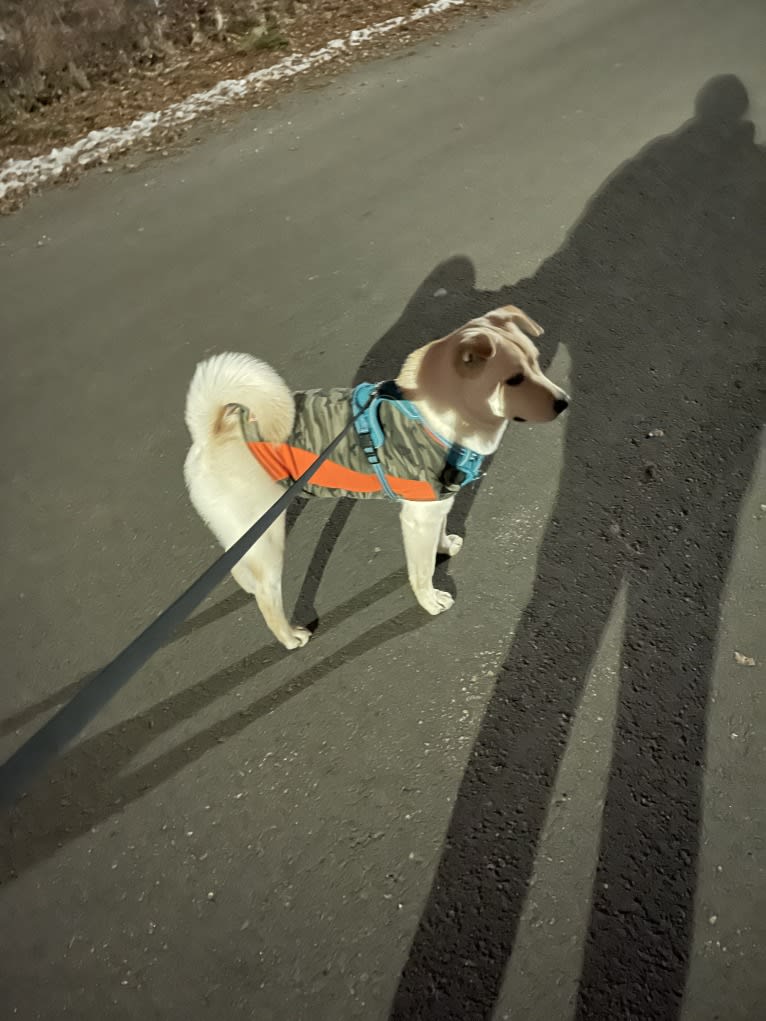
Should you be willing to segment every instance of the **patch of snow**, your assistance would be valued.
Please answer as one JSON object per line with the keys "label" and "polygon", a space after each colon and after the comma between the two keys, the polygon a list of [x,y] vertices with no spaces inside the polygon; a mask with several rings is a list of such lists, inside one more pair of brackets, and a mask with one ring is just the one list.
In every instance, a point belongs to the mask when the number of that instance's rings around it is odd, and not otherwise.
{"label": "patch of snow", "polygon": [[158,129],[187,124],[201,115],[257,90],[265,84],[290,78],[332,61],[341,54],[382,36],[404,25],[464,4],[466,0],[435,0],[405,16],[399,16],[350,33],[347,37],[332,40],[322,47],[306,54],[294,54],[269,67],[254,71],[242,78],[223,80],[208,90],[194,94],[162,110],[147,113],[125,126],[94,130],[71,145],[54,149],[47,154],[25,159],[10,159],[0,166],[0,199],[17,192],[60,177],[70,167],[84,168],[99,163],[149,137]]}

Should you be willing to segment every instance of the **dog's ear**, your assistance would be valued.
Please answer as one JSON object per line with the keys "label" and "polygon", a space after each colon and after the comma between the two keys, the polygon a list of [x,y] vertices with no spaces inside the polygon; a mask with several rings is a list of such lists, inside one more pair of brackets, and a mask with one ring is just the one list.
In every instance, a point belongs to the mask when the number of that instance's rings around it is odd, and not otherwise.
{"label": "dog's ear", "polygon": [[457,358],[458,368],[464,371],[473,371],[483,366],[496,352],[496,346],[494,341],[487,333],[475,332],[461,339],[457,347]]}
{"label": "dog's ear", "polygon": [[531,337],[538,337],[543,335],[544,331],[542,327],[519,308],[512,305],[508,305],[503,307],[502,311],[520,328]]}

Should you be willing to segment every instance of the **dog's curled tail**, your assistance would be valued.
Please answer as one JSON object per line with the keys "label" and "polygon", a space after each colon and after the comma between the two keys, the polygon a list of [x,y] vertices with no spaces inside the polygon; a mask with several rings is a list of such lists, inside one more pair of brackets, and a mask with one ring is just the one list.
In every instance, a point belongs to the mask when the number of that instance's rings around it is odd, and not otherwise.
{"label": "dog's curled tail", "polygon": [[234,420],[230,413],[232,406],[246,408],[254,418],[261,436],[266,442],[281,443],[287,440],[293,426],[295,407],[291,393],[286,383],[268,364],[247,354],[221,353],[198,364],[187,393],[185,419],[194,443],[202,447],[226,433]]}

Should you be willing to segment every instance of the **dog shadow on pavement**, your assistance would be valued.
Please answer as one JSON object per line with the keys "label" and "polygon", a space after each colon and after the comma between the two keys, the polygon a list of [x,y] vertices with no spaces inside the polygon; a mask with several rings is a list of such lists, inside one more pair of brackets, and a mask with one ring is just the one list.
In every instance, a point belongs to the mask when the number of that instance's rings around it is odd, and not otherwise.
{"label": "dog shadow on pavement", "polygon": [[594,196],[564,244],[531,278],[518,283],[509,299],[527,310],[569,349],[573,401],[566,424],[565,457],[557,500],[540,550],[534,590],[505,657],[460,786],[431,890],[389,1015],[393,1021],[489,1021],[495,1007],[522,911],[553,786],[587,676],[618,595],[627,592],[614,737],[576,1012],[578,1019],[678,1018],[690,958],[701,819],[707,709],[724,585],[733,551],[740,506],[753,472],[764,409],[763,377],[758,371],[766,335],[766,153],[755,145],[745,88],[733,75],[710,79],[697,97],[695,116],[672,134],[652,142],[617,170]]}

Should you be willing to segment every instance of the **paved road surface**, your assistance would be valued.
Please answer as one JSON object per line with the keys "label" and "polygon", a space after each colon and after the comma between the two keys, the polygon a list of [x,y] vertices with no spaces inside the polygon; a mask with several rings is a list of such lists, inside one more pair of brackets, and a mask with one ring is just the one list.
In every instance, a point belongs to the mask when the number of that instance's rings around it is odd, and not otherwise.
{"label": "paved road surface", "polygon": [[462,1019],[659,1019],[757,1021],[766,1005],[764,570],[763,376],[756,369],[766,332],[766,8],[761,0],[536,0],[337,79],[332,86],[235,119],[188,152],[42,196],[0,225],[3,443],[3,752],[9,752],[68,693],[159,611],[215,554],[183,493],[183,393],[197,359],[224,348],[258,352],[301,387],[392,374],[407,351],[488,307],[516,300],[547,327],[543,353],[576,403],[554,427],[513,429],[482,488],[462,505],[468,543],[445,575],[459,597],[451,614],[427,619],[408,594],[394,509],[307,507],[292,526],[286,590],[299,619],[321,621],[310,647],[290,656],[275,647],[251,604],[230,585],[215,596],[2,824],[1,996],[5,1017],[57,1019]]}

